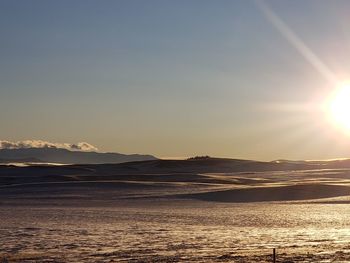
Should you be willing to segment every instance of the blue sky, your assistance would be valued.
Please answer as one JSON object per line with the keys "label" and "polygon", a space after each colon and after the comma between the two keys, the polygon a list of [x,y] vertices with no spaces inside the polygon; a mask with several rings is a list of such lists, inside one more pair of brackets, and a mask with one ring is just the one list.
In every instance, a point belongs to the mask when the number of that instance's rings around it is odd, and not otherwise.
{"label": "blue sky", "polygon": [[[305,159],[333,158],[350,156],[349,136],[334,128],[317,106],[334,88],[273,25],[254,1],[202,1],[196,0],[160,1],[96,1],[0,0],[0,118],[1,124],[0,139],[12,140],[39,139],[57,142],[70,142],[87,141],[103,151],[150,153],[161,157],[178,156],[190,156],[199,154],[267,160],[278,158]],[[301,0],[264,2],[323,62],[342,81],[349,79],[350,63],[348,59],[350,39],[349,16],[350,1]]]}

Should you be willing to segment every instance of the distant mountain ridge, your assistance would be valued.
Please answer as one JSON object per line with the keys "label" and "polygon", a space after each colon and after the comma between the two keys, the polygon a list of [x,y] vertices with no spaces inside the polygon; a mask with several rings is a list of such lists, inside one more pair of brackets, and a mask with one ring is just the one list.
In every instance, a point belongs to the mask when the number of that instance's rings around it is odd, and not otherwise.
{"label": "distant mountain ridge", "polygon": [[322,169],[350,169],[350,159],[329,160],[321,161],[292,161],[284,160],[267,162],[265,161],[259,161],[239,159],[204,157],[206,158],[190,158],[186,160],[164,160],[160,159],[151,161],[131,162],[114,165],[110,165],[94,166],[93,169],[102,170],[107,173],[110,171],[116,172],[141,173],[153,174],[176,173],[209,173],[254,172],[279,171],[315,170]]}
{"label": "distant mountain ridge", "polygon": [[140,161],[157,160],[157,158],[151,155],[131,154],[130,155],[117,153],[104,153],[94,152],[72,151],[66,149],[56,148],[52,148],[48,147],[46,148],[34,148],[12,149],[0,149],[0,163],[23,162],[51,163],[70,164],[92,164],[115,163],[122,163],[127,162]]}
{"label": "distant mountain ridge", "polygon": [[66,149],[45,147],[47,148],[0,149],[0,164],[18,163],[37,164],[43,164],[47,163],[51,164],[84,165],[98,165],[94,168],[112,168],[113,171],[144,172],[148,173],[187,172],[199,173],[204,172],[255,172],[276,171],[299,170],[330,169],[350,169],[350,159],[316,160],[311,161],[307,160],[289,160],[281,159],[268,162],[264,161],[224,158],[218,158],[206,156],[200,156],[189,158],[185,160],[165,160],[159,159],[151,155],[133,154],[107,153],[76,151],[71,151]]}
{"label": "distant mountain ridge", "polygon": [[0,164],[17,163],[42,163],[44,162],[36,158],[21,158],[19,159],[0,159]]}

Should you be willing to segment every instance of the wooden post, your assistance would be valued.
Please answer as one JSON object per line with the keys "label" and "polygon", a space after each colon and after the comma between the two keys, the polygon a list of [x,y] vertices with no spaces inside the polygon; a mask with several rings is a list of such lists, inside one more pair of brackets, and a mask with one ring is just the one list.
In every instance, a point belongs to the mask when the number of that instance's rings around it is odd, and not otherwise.
{"label": "wooden post", "polygon": [[273,248],[273,263],[276,263],[276,250],[277,249]]}

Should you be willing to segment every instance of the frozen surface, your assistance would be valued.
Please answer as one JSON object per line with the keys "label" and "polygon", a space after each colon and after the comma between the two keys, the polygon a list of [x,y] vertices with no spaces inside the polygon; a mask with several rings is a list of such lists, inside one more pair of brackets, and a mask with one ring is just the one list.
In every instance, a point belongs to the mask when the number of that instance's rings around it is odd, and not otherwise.
{"label": "frozen surface", "polygon": [[[294,171],[231,173],[195,173],[129,174],[106,169],[100,172],[90,169],[58,167],[20,170],[16,168],[0,170],[0,261],[19,262],[164,262],[271,262],[272,248],[276,248],[278,262],[350,262],[350,174],[348,169],[334,169]],[[270,202],[260,202],[264,199]]]}
{"label": "frozen surface", "polygon": [[195,201],[150,201],[130,201],[120,202],[108,207],[41,207],[20,206],[12,207],[0,207],[0,238],[1,248],[0,253],[15,262],[185,262],[271,262],[271,248],[276,247],[279,260],[292,260],[298,262],[329,262],[350,260],[350,204],[285,204],[265,203],[243,204],[223,204]]}

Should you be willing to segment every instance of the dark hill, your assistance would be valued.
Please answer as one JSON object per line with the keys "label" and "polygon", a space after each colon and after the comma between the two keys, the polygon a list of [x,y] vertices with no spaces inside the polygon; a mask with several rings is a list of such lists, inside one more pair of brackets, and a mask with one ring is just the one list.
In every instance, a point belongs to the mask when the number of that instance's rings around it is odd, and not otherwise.
{"label": "dark hill", "polygon": [[135,161],[154,160],[158,159],[153,156],[149,155],[145,155],[133,154],[129,155],[117,153],[104,153],[92,152],[70,151],[65,149],[51,148],[29,148],[27,149],[0,149],[0,160],[4,160],[3,163],[23,160],[26,162],[45,162],[51,163],[72,164],[90,164],[113,163],[119,163]]}

